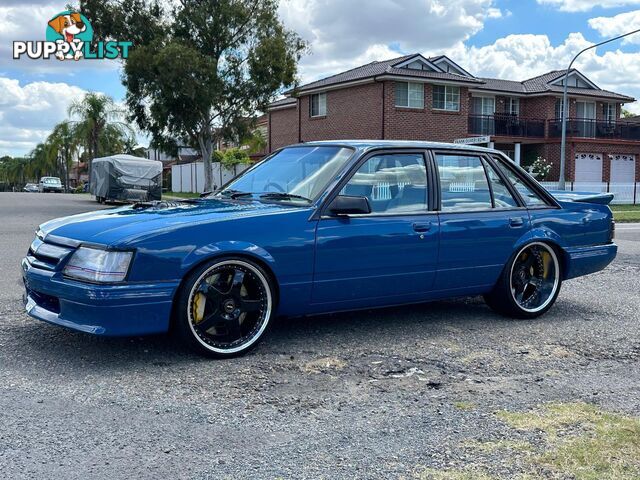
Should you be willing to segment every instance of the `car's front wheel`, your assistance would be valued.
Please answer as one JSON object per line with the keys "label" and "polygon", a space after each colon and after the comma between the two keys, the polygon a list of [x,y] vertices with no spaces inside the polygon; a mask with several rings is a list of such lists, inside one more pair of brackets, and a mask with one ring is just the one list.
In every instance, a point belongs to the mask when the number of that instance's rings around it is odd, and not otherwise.
{"label": "car's front wheel", "polygon": [[553,305],[559,293],[562,281],[561,276],[561,269],[556,250],[551,245],[541,242],[533,242],[519,249],[506,265],[497,284],[491,292],[484,296],[486,303],[494,310],[504,315],[517,318],[534,318],[543,314]]}
{"label": "car's front wheel", "polygon": [[198,353],[209,356],[223,358],[244,354],[256,345],[267,329],[274,309],[274,290],[269,275],[258,265],[246,259],[234,257],[214,260],[199,267],[187,277],[179,293],[176,308],[176,331],[187,345]]}

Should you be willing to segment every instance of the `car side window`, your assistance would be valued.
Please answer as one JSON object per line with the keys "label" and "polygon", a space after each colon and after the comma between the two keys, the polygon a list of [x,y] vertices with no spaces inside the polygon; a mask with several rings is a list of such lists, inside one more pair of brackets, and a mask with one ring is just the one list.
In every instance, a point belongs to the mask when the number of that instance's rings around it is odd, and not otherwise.
{"label": "car side window", "polygon": [[523,199],[527,207],[542,206],[547,204],[541,197],[525,184],[523,182],[512,170],[505,165],[501,159],[493,157],[495,162],[508,180],[515,188]]}
{"label": "car side window", "polygon": [[484,168],[480,157],[471,155],[443,154],[436,154],[436,160],[440,179],[442,211],[447,212],[483,210],[492,209],[492,202],[488,183]]}
{"label": "car side window", "polygon": [[427,199],[427,180],[426,167],[423,154],[384,154],[371,157],[362,165],[358,169],[341,191],[342,195],[364,196],[368,198],[372,213],[396,214],[425,212],[428,206]]}
{"label": "car side window", "polygon": [[489,179],[494,202],[494,208],[498,209],[513,208],[518,208],[518,203],[511,193],[507,186],[493,166],[483,160]]}

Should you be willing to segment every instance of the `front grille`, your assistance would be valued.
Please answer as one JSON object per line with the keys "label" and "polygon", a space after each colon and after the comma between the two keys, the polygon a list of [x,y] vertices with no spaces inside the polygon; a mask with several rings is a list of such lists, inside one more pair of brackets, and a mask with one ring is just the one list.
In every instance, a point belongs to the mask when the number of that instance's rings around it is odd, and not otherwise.
{"label": "front grille", "polygon": [[27,258],[30,264],[34,267],[52,271],[59,270],[63,261],[67,259],[74,252],[74,248],[58,245],[36,238],[32,243],[27,254]]}

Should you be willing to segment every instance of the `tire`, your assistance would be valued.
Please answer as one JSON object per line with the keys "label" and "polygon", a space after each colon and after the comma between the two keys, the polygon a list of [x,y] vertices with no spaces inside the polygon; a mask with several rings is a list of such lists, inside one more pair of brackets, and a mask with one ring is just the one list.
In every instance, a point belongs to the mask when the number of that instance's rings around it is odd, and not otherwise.
{"label": "tire", "polygon": [[543,242],[532,242],[518,249],[506,264],[497,283],[491,292],[483,296],[489,308],[507,317],[522,319],[531,319],[542,315],[548,311],[555,302],[559,294],[562,282],[561,265],[558,258],[558,253],[553,246]]}
{"label": "tire", "polygon": [[274,284],[269,274],[257,264],[242,257],[225,257],[205,263],[188,275],[179,290],[174,311],[175,332],[184,344],[198,354],[215,358],[228,358],[245,354],[257,345],[266,332],[274,311]]}

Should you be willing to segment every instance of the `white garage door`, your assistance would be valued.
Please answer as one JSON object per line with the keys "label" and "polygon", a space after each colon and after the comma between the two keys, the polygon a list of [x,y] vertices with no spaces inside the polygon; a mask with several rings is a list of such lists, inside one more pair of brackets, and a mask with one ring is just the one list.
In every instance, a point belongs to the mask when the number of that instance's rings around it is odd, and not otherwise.
{"label": "white garage door", "polygon": [[611,166],[610,179],[611,183],[630,183],[635,181],[635,155],[627,155],[613,154],[611,157]]}
{"label": "white garage door", "polygon": [[580,153],[575,155],[575,182],[602,182],[602,154],[584,153]]}

